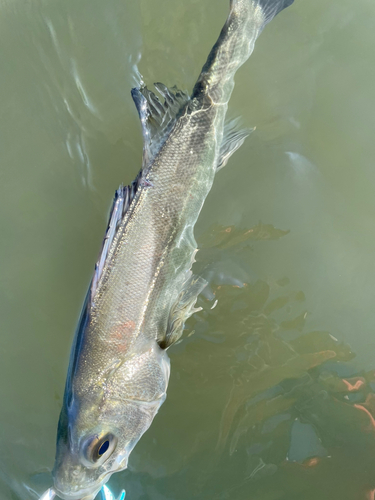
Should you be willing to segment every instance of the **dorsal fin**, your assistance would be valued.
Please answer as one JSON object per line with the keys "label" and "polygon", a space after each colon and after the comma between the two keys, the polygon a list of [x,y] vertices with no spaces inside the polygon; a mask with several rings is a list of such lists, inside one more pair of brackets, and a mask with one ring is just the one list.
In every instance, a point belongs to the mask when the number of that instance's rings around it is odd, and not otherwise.
{"label": "dorsal fin", "polygon": [[164,101],[162,103],[156,94],[151,91],[145,86],[138,88],[133,88],[131,92],[141,120],[144,141],[143,156],[143,169],[147,168],[152,162],[155,156],[166,139],[176,119],[189,100],[188,94],[180,90],[175,86],[169,89],[161,83],[155,83],[154,86]]}
{"label": "dorsal fin", "polygon": [[225,166],[232,155],[239,148],[254,129],[250,129],[246,128],[242,129],[239,128],[239,124],[240,120],[237,118],[227,122],[224,127],[224,132],[222,141],[217,165],[216,169],[219,170]]}
{"label": "dorsal fin", "polygon": [[180,111],[189,100],[189,96],[175,87],[169,89],[161,83],[156,83],[155,87],[164,99],[164,103],[160,102],[159,98],[145,87],[132,89],[132,96],[135,103],[141,120],[144,139],[143,167],[133,183],[128,186],[122,186],[116,191],[100,255],[96,265],[91,287],[91,299],[94,295],[105,267],[111,246],[115,238],[118,228],[126,213],[130,207],[140,185],[148,185],[144,179],[145,169],[149,166],[160,147],[166,138]]}
{"label": "dorsal fin", "polygon": [[122,186],[116,191],[109,218],[109,220],[104,239],[102,244],[102,248],[96,265],[91,287],[91,298],[93,298],[104,269],[110,249],[115,237],[119,226],[125,214],[129,208],[135,196],[139,186],[142,184],[142,171],[140,171],[135,180],[128,186]]}

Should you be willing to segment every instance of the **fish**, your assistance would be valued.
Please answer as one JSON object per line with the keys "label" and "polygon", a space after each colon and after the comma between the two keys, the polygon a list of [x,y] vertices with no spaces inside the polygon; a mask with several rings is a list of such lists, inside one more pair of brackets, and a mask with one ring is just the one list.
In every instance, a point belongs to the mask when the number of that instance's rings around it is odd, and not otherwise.
{"label": "fish", "polygon": [[234,74],[251,55],[256,40],[265,26],[282,10],[292,4],[294,0],[230,0],[230,13],[190,95],[175,87],[169,88],[161,83],[154,84],[157,94],[142,84],[131,91],[140,119],[143,136],[142,168],[132,184],[120,187],[116,192],[101,252],[84,303],[72,347],[62,408],[58,424],[55,464],[52,473],[54,484],[45,494],[45,498],[59,497],[65,500],[93,500],[113,473],[126,469],[130,453],[150,425],[165,399],[170,373],[170,361],[166,350],[181,338],[187,318],[199,309],[195,307],[198,296],[208,284],[203,278],[192,274],[192,268],[197,250],[194,227],[217,172],[226,165],[231,155],[239,148],[250,133],[249,129],[240,130],[235,122],[225,122],[229,99],[234,87]]}

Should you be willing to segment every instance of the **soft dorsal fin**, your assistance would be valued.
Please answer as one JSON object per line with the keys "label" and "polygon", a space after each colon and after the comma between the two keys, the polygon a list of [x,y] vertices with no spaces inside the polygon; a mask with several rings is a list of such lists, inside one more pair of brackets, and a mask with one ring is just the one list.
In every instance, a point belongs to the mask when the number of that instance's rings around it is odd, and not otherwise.
{"label": "soft dorsal fin", "polygon": [[163,103],[154,92],[151,91],[145,86],[138,88],[133,88],[131,92],[141,120],[144,141],[143,156],[143,169],[147,168],[151,163],[163,143],[166,139],[176,119],[189,100],[188,94],[180,90],[175,86],[169,89],[161,83],[155,83],[154,86],[164,101]]}
{"label": "soft dorsal fin", "polygon": [[226,123],[224,127],[224,131],[223,138],[221,145],[217,167],[217,171],[224,167],[227,163],[229,159],[236,150],[242,145],[245,140],[255,128],[250,129],[246,128],[242,129],[239,128],[239,119],[237,118]]}
{"label": "soft dorsal fin", "polygon": [[142,170],[130,185],[126,186],[121,186],[116,192],[110,214],[107,228],[98,260],[95,266],[95,270],[91,286],[91,299],[94,296],[100,279],[103,273],[110,249],[115,238],[119,226],[125,214],[129,208],[135,196],[139,186],[142,184]]}

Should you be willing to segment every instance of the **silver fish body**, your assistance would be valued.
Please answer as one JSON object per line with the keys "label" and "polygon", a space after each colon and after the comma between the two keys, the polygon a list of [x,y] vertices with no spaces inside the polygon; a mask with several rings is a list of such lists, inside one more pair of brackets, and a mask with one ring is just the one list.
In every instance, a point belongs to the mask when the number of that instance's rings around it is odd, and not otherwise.
{"label": "silver fish body", "polygon": [[192,276],[191,269],[197,246],[194,238],[193,229],[205,199],[211,188],[217,169],[224,165],[231,153],[237,149],[248,133],[231,129],[224,137],[224,122],[228,103],[234,84],[234,74],[250,55],[256,39],[265,25],[281,10],[290,4],[291,0],[232,0],[230,13],[218,40],[212,50],[190,97],[175,89],[168,89],[159,83],[154,85],[166,101],[162,102],[146,88],[133,89],[133,95],[142,123],[144,138],[144,161],[141,173],[132,185],[117,191],[103,248],[85,303],[73,346],[58,431],[56,459],[53,473],[55,493],[65,500],[93,499],[112,473],[127,468],[129,454],[142,435],[147,430],[166,396],[170,367],[166,348],[180,337],[185,319],[194,312],[195,300],[206,284],[203,280]]}

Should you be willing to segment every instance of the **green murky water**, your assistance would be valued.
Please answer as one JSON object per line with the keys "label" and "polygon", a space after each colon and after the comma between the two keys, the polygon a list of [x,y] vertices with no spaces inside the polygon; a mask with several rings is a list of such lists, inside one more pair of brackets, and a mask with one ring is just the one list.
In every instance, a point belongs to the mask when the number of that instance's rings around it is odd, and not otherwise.
{"label": "green murky water", "polygon": [[[201,249],[196,266],[210,275],[212,292],[219,301],[215,309],[207,298],[199,299],[204,310],[189,320],[188,330],[195,333],[170,350],[172,373],[167,401],[131,456],[129,470],[113,476],[109,484],[116,493],[124,486],[129,500],[229,499],[234,500],[372,500],[375,488],[375,339],[374,276],[375,268],[374,125],[373,4],[368,0],[297,1],[263,32],[251,59],[238,73],[229,116],[241,115],[244,124],[257,129],[217,177],[195,230]],[[142,146],[139,121],[129,93],[139,69],[146,83],[158,81],[190,90],[227,14],[228,0],[52,0],[2,1],[0,21],[0,150],[1,230],[0,500],[33,500],[51,484],[49,473],[53,463],[55,435],[72,336],[101,242],[112,196],[119,183],[131,181],[140,167]]]}

